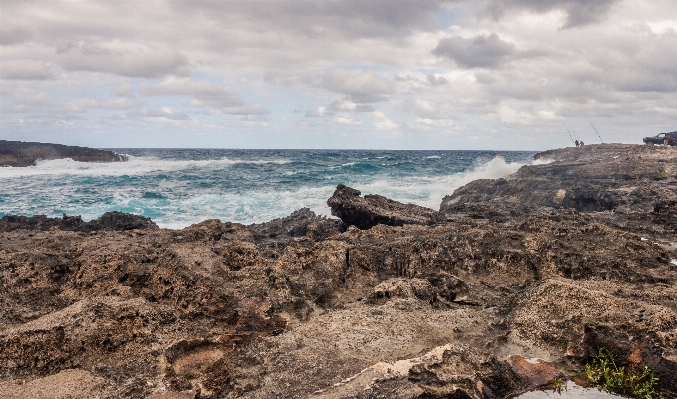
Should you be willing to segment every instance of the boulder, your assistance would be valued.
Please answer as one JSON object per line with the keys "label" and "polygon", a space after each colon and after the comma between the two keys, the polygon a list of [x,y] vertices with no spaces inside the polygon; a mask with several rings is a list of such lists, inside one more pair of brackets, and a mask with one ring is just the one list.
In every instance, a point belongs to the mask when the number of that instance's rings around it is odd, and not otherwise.
{"label": "boulder", "polygon": [[367,195],[360,197],[361,191],[340,184],[327,202],[331,210],[332,215],[339,217],[345,224],[355,226],[360,229],[365,230],[379,224],[383,224],[391,226],[402,226],[406,224],[421,225],[434,225],[445,221],[445,215],[435,210],[412,204],[404,204],[379,195]]}

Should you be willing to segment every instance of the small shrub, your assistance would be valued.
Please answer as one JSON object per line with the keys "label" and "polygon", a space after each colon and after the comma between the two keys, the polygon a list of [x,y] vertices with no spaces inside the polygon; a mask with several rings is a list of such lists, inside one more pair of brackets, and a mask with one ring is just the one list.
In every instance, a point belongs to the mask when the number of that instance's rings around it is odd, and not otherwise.
{"label": "small shrub", "polygon": [[562,390],[568,391],[567,390],[566,383],[561,379],[555,379],[553,382],[553,386],[554,388],[553,392],[556,392],[561,395]]}
{"label": "small shrub", "polygon": [[600,391],[619,394],[627,397],[639,399],[661,399],[665,396],[657,389],[658,378],[654,377],[654,372],[647,366],[643,364],[640,375],[621,367],[618,367],[615,362],[613,353],[604,348],[600,348],[597,356],[593,359],[592,363],[585,366],[585,371],[588,378]]}

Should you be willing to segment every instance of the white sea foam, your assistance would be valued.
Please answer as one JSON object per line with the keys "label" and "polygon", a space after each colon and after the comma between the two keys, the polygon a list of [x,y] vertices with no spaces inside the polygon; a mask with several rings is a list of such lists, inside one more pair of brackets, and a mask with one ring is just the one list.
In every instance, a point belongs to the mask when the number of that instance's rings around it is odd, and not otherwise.
{"label": "white sea foam", "polygon": [[[195,186],[190,182],[172,179],[156,179],[146,187],[143,178],[134,180],[139,185],[116,187],[105,183],[110,180],[97,180],[96,184],[82,186],[68,175],[101,176],[139,176],[166,171],[196,170],[206,175],[238,163],[271,163],[284,164],[291,161],[279,160],[244,161],[228,159],[193,161],[162,160],[144,157],[132,158],[129,162],[109,164],[93,164],[62,160],[41,162],[34,168],[0,168],[0,178],[7,177],[6,193],[15,192],[22,195],[4,196],[0,212],[45,213],[52,216],[59,215],[62,210],[71,215],[81,215],[87,221],[113,209],[151,217],[159,226],[167,228],[180,228],[212,218],[248,224],[258,223],[285,216],[302,207],[308,207],[316,213],[329,216],[330,212],[326,202],[336,188],[336,175],[317,176],[324,184],[310,181],[307,186],[299,186],[283,189],[262,185],[247,191]],[[473,167],[463,172],[450,173],[445,176],[400,176],[389,174],[376,176],[348,175],[343,183],[360,190],[365,194],[379,194],[403,203],[413,203],[435,209],[439,208],[442,198],[472,180],[484,178],[494,179],[504,177],[518,170],[522,163],[508,163],[500,156],[485,162],[479,162]],[[294,170],[285,170],[280,175]],[[64,176],[63,185],[59,176]]]}
{"label": "white sea foam", "polygon": [[496,157],[489,161],[479,164],[470,170],[439,177],[421,177],[397,179],[397,181],[389,180],[378,181],[354,187],[361,190],[365,194],[379,194],[400,202],[412,203],[438,210],[443,197],[451,194],[460,187],[474,180],[481,179],[494,179],[503,178],[515,172],[525,164],[519,163],[508,163],[501,157]]}
{"label": "white sea foam", "polygon": [[426,159],[441,159],[441,157],[439,156],[434,155],[436,156],[427,156]]}
{"label": "white sea foam", "polygon": [[223,158],[216,160],[164,160],[152,157],[130,157],[129,161],[125,162],[105,163],[98,163],[78,162],[69,158],[53,160],[38,161],[35,166],[23,167],[0,167],[0,178],[8,178],[28,176],[51,175],[74,175],[107,176],[140,175],[165,171],[173,171],[189,169],[200,169],[213,170],[225,168],[237,164],[285,164],[292,161],[286,159],[272,160],[235,160],[227,158]]}

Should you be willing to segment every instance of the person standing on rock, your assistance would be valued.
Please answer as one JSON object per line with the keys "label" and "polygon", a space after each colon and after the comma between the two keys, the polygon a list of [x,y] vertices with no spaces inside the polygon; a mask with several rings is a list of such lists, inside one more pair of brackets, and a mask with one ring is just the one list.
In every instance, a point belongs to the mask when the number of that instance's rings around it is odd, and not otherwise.
{"label": "person standing on rock", "polygon": [[579,147],[579,141],[577,140],[575,140],[575,146],[578,147]]}
{"label": "person standing on rock", "polygon": [[581,139],[580,144],[581,147],[584,146],[584,143]]}

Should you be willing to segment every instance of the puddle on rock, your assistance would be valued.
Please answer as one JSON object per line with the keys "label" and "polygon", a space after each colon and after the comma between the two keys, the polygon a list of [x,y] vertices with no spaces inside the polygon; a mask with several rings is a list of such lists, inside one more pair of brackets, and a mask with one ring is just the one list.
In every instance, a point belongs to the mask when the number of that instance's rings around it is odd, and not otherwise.
{"label": "puddle on rock", "polygon": [[571,381],[567,381],[567,391],[562,390],[561,395],[551,390],[541,391],[534,391],[525,393],[516,397],[515,399],[537,399],[550,398],[571,399],[575,398],[586,399],[621,398],[621,396],[598,391],[596,388],[585,388],[578,385]]}

